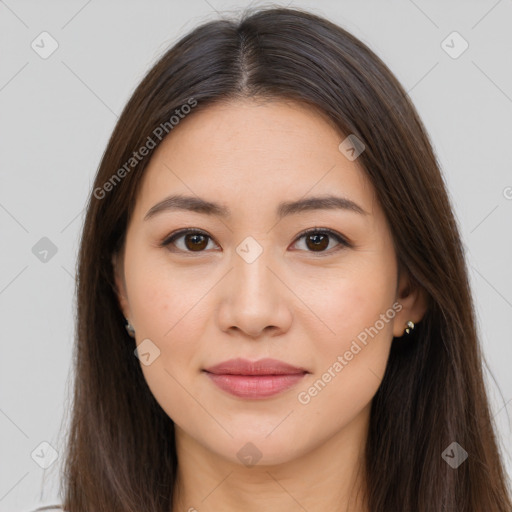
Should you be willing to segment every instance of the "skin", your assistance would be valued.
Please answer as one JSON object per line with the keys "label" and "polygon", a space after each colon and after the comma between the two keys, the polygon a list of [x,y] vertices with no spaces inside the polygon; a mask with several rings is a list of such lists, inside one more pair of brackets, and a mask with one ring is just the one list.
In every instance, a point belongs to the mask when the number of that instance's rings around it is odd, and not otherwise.
{"label": "skin", "polygon": [[[323,116],[306,106],[291,102],[248,99],[209,106],[186,117],[157,148],[144,174],[122,252],[113,258],[120,308],[136,330],[136,344],[148,338],[161,353],[150,365],[140,364],[145,378],[157,401],[175,423],[179,471],[174,504],[179,511],[363,511],[364,480],[361,471],[371,403],[383,377],[393,337],[403,335],[406,321],[419,322],[426,310],[424,292],[411,286],[406,272],[399,274],[389,226],[372,187],[357,159],[351,162],[338,148],[343,138]],[[202,369],[236,356],[254,360],[270,356],[310,371],[298,385],[278,395],[260,400],[243,399],[227,394],[212,383]],[[397,302],[402,306],[362,348],[306,405],[298,400],[299,393],[309,389],[349,348],[360,333],[371,326]],[[275,210],[278,202],[331,193],[351,199],[367,212],[366,216],[347,210],[303,211],[277,221]],[[166,211],[144,221],[147,210],[169,195],[180,193],[222,203],[232,211],[228,220],[190,211]],[[329,236],[329,245],[318,249],[299,233],[308,228],[331,228],[354,244],[347,248]],[[158,246],[170,233],[186,227],[200,229],[208,234],[201,251],[193,251],[199,242],[182,237],[169,247]],[[235,251],[248,235],[257,241],[263,252],[250,264]],[[236,455],[250,441],[262,456],[252,467],[246,466]]]}

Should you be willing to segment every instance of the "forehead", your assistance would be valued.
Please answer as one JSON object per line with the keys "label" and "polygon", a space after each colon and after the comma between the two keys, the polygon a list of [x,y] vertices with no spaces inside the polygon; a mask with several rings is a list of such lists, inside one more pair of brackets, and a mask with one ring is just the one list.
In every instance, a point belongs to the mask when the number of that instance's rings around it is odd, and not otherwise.
{"label": "forehead", "polygon": [[290,101],[245,99],[211,105],[184,118],[161,143],[151,158],[140,185],[136,209],[140,218],[159,200],[171,193],[194,195],[247,209],[262,208],[267,204],[275,204],[286,199],[297,199],[305,196],[338,193],[356,202],[369,212],[373,209],[373,189],[357,160],[350,161],[338,148],[345,138],[326,117],[307,105]]}

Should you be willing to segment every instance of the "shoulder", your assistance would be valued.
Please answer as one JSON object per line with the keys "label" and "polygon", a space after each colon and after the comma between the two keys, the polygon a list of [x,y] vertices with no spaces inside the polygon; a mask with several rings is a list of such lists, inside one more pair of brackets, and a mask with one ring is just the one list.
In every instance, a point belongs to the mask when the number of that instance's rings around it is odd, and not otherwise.
{"label": "shoulder", "polygon": [[51,505],[47,506],[43,506],[38,508],[31,511],[29,512],[66,512],[62,507],[61,505]]}

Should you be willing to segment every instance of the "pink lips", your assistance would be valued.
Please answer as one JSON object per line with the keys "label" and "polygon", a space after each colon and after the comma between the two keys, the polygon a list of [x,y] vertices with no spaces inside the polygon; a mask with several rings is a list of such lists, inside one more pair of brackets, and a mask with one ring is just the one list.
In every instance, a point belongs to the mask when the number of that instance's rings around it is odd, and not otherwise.
{"label": "pink lips", "polygon": [[220,388],[234,395],[242,398],[259,399],[269,397],[282,392],[296,384],[309,372],[305,369],[296,367],[275,359],[262,359],[253,362],[240,358],[228,360],[204,370],[210,379]]}

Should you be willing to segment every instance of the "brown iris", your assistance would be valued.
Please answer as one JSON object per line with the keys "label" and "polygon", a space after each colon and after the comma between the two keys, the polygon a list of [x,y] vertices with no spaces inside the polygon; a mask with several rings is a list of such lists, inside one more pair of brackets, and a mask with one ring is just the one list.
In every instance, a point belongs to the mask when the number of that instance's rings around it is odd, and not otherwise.
{"label": "brown iris", "polygon": [[[310,248],[322,250],[328,247],[328,243],[329,237],[325,234],[311,234],[306,236],[306,245]],[[309,242],[313,242],[310,247]]]}
{"label": "brown iris", "polygon": [[[186,234],[184,238],[186,247],[192,251],[201,251],[207,246],[208,242],[208,237],[201,234],[194,233],[190,234]],[[192,245],[187,244],[192,240]]]}

